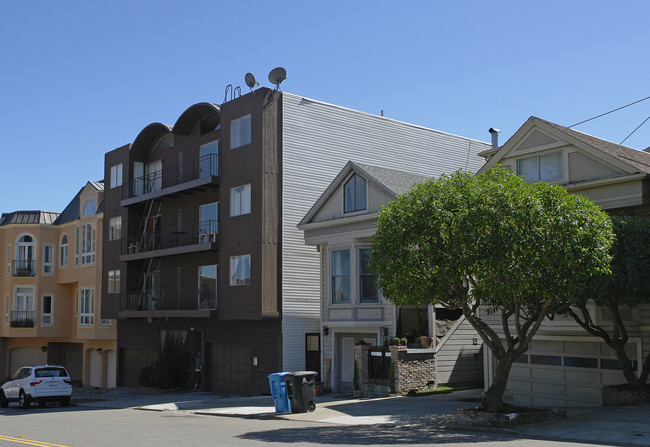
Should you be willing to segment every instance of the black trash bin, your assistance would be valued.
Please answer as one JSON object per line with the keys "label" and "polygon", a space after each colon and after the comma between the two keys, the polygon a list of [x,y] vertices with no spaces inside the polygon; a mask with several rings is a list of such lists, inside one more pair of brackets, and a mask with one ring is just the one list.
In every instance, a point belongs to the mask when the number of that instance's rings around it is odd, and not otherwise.
{"label": "black trash bin", "polygon": [[298,371],[285,374],[284,379],[286,384],[286,388],[290,403],[292,413],[302,413],[314,411],[316,406],[314,402],[315,396],[315,377],[318,372],[310,371]]}

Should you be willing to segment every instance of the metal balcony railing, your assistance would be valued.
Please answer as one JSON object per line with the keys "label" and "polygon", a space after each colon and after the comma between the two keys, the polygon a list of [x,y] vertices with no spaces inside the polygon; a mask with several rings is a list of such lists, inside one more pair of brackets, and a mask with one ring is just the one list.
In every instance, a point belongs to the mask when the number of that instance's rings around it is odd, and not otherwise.
{"label": "metal balcony railing", "polygon": [[198,244],[217,242],[218,228],[218,220],[208,220],[195,224],[183,226],[179,230],[178,226],[163,226],[152,231],[148,231],[138,234],[132,234],[123,239],[122,254],[130,254]]}
{"label": "metal balcony railing", "polygon": [[196,310],[211,310],[216,309],[217,303],[217,296],[216,289],[211,287],[203,287],[199,289],[184,289],[177,293],[169,293],[164,291],[156,292],[129,292],[120,294],[120,311],[153,311]]}
{"label": "metal balcony railing", "polygon": [[30,328],[34,327],[34,311],[11,311],[11,317],[10,326],[14,328]]}
{"label": "metal balcony railing", "polygon": [[36,272],[36,260],[14,260],[14,276],[19,277],[24,277],[35,276]]}
{"label": "metal balcony railing", "polygon": [[219,171],[218,154],[209,154],[198,158],[185,161],[181,164],[175,163],[165,163],[163,169],[131,179],[127,185],[123,192],[123,199],[126,199],[157,191],[201,178],[219,175]]}

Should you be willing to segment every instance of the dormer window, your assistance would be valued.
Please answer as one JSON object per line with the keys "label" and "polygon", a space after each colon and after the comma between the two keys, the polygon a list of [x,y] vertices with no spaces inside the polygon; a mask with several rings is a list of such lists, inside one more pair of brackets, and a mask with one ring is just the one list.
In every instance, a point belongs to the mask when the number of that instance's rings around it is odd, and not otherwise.
{"label": "dormer window", "polygon": [[96,208],[94,200],[91,198],[86,201],[83,212],[83,217],[93,215],[96,213]]}
{"label": "dormer window", "polygon": [[555,152],[550,154],[538,155],[517,160],[517,174],[523,177],[527,183],[533,183],[541,181],[548,181],[559,180],[563,178],[563,161],[561,152]]}
{"label": "dormer window", "polygon": [[344,212],[348,213],[365,210],[366,208],[366,182],[362,177],[355,173],[344,185]]}

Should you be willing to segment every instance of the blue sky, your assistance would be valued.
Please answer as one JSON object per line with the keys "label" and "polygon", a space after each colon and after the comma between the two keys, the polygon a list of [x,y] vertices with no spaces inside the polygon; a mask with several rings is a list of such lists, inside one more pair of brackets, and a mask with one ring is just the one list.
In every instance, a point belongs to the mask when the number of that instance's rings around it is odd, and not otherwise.
{"label": "blue sky", "polygon": [[[267,74],[276,66],[286,67],[287,77],[281,90],[379,115],[382,108],[387,117],[489,142],[488,127],[500,128],[503,143],[532,115],[567,126],[650,95],[650,2],[643,0],[618,2],[594,0],[496,1],[274,1],[184,1],[30,1],[4,0],[0,2],[0,150],[2,155],[0,212],[34,208],[60,212],[86,181],[102,179],[104,153],[129,142],[151,121],[172,124],[187,107],[198,102],[223,103],[226,84],[241,85],[244,93],[248,90],[243,81],[246,72],[251,72],[268,87]],[[618,143],[650,115],[650,100],[575,128]],[[639,150],[650,146],[650,120],[624,143]]]}

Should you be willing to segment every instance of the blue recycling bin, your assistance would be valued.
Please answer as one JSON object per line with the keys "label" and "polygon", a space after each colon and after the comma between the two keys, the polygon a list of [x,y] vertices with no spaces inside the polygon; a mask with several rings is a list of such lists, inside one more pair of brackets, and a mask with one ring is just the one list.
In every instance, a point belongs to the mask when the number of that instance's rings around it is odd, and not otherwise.
{"label": "blue recycling bin", "polygon": [[287,391],[284,375],[289,374],[286,372],[279,372],[268,375],[271,392],[274,402],[276,412],[291,412],[290,400]]}

